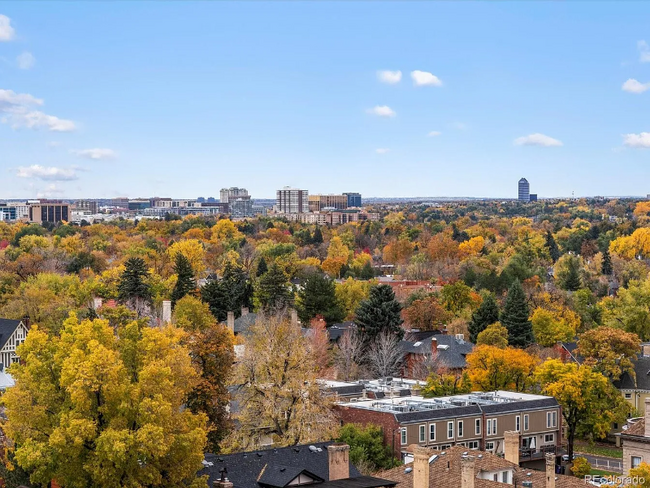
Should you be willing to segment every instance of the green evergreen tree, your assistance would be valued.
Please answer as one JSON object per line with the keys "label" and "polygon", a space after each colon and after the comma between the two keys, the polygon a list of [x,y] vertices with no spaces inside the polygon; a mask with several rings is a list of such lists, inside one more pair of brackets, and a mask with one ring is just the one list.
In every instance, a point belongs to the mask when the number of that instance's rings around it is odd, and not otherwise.
{"label": "green evergreen tree", "polygon": [[529,345],[534,341],[533,337],[532,324],[529,319],[529,309],[523,287],[519,281],[515,279],[509,290],[506,299],[504,309],[501,315],[501,324],[507,328],[508,332],[508,343],[515,347],[525,347]]}
{"label": "green evergreen tree", "polygon": [[577,258],[573,257],[567,261],[567,272],[560,283],[560,287],[568,291],[575,291],[581,288],[581,281],[579,269],[579,262]]}
{"label": "green evergreen tree", "polygon": [[367,261],[361,269],[358,278],[362,280],[369,280],[375,277],[375,273],[371,263],[370,261]]}
{"label": "green evergreen tree", "polygon": [[486,329],[487,326],[499,321],[499,308],[494,296],[492,293],[485,293],[480,306],[472,315],[471,321],[468,326],[470,337],[470,341],[475,344],[479,333]]}
{"label": "green evergreen tree", "polygon": [[613,265],[612,267],[611,257],[608,249],[604,249],[606,250],[603,253],[603,258],[602,262],[601,269],[602,274],[608,276],[612,275],[613,271]]}
{"label": "green evergreen tree", "polygon": [[336,296],[335,289],[335,284],[333,280],[321,273],[313,273],[307,279],[302,289],[298,294],[298,300],[296,306],[299,318],[304,325],[309,324],[310,320],[319,315],[323,317],[327,324],[329,326],[342,321],[345,317],[346,313],[342,305]]}
{"label": "green evergreen tree", "polygon": [[317,225],[312,238],[312,243],[315,244],[319,244],[323,243],[323,236],[319,226],[318,227]]}
{"label": "green evergreen tree", "polygon": [[171,300],[172,308],[174,308],[177,302],[186,295],[196,290],[196,282],[194,278],[194,272],[190,262],[185,255],[179,252],[176,255],[174,271],[177,275],[177,281],[171,295]]}
{"label": "green evergreen tree", "polygon": [[561,254],[558,246],[551,232],[547,230],[546,239],[546,246],[549,252],[551,258],[554,264],[558,260]]}
{"label": "green evergreen tree", "polygon": [[261,277],[263,275],[268,271],[268,267],[266,261],[262,256],[259,261],[257,266],[256,275],[257,277]]}
{"label": "green evergreen tree", "polygon": [[293,293],[288,279],[286,275],[278,265],[274,263],[268,271],[268,272],[261,276],[257,283],[254,294],[255,301],[258,308],[265,312],[273,312],[293,305]]}
{"label": "green evergreen tree", "polygon": [[225,267],[223,275],[220,280],[210,280],[201,290],[201,299],[208,304],[211,312],[219,322],[223,322],[227,320],[227,313],[230,311],[234,312],[236,318],[240,316],[242,307],[250,308],[252,303],[253,290],[252,285],[245,272],[241,267],[228,263]]}
{"label": "green evergreen tree", "polygon": [[125,269],[120,278],[118,285],[118,301],[123,304],[134,310],[141,316],[148,312],[152,302],[152,295],[150,285],[148,282],[149,275],[145,261],[141,258],[134,257],[128,259],[125,263]]}
{"label": "green evergreen tree", "polygon": [[362,334],[365,341],[370,342],[383,332],[388,332],[393,333],[400,339],[404,336],[404,331],[401,326],[403,322],[401,315],[401,305],[397,300],[391,287],[387,285],[379,285],[374,287],[370,291],[369,298],[362,301],[356,311],[356,317],[355,322]]}

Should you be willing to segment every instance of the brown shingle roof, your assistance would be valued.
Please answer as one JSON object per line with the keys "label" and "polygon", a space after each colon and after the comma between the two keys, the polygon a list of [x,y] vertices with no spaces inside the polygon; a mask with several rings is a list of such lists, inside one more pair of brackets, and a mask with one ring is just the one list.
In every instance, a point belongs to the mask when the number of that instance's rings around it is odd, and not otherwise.
{"label": "brown shingle roof", "polygon": [[645,419],[640,419],[640,420],[630,425],[627,429],[622,431],[621,434],[625,436],[636,436],[645,437]]}
{"label": "brown shingle roof", "polygon": [[[461,446],[455,446],[445,451],[444,455],[437,451],[432,450],[431,455],[436,454],[440,456],[430,464],[430,487],[438,486],[450,488],[460,487],[461,471],[461,458],[464,453],[475,457],[475,468],[477,476],[481,471],[493,472],[511,469],[515,472],[514,476],[518,487],[523,480],[533,480],[533,486],[545,487],[545,472],[524,469],[492,453],[468,449]],[[397,482],[396,488],[413,488],[413,471],[406,473],[407,466],[401,466],[390,470],[377,473],[376,476]],[[556,488],[584,488],[584,481],[570,476],[562,475],[556,475]],[[499,488],[513,485],[506,484],[489,480],[475,479],[475,488]]]}

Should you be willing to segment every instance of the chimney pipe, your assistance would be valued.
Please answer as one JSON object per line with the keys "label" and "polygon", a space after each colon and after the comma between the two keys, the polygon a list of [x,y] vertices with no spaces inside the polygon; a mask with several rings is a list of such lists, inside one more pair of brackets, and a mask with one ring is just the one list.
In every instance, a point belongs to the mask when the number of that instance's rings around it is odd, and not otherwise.
{"label": "chimney pipe", "polygon": [[517,431],[505,431],[504,434],[504,456],[506,460],[514,464],[519,465],[519,458],[520,436]]}
{"label": "chimney pipe", "polygon": [[474,456],[462,456],[461,459],[461,488],[474,488],[476,475],[475,474],[475,460]]}
{"label": "chimney pipe", "polygon": [[545,488],[555,488],[555,455],[552,453],[545,453],[546,471],[546,481]]}
{"label": "chimney pipe", "polygon": [[413,488],[429,488],[430,478],[430,470],[429,459],[430,455],[428,449],[417,445],[414,450],[413,475]]}
{"label": "chimney pipe", "polygon": [[230,311],[228,312],[227,313],[227,326],[230,331],[234,334],[234,329],[235,317],[234,312]]}
{"label": "chimney pipe", "polygon": [[166,324],[171,322],[172,314],[171,301],[165,299],[162,303],[162,324]]}
{"label": "chimney pipe", "polygon": [[349,466],[349,456],[350,446],[343,443],[334,443],[327,447],[328,452],[329,472],[329,481],[347,479],[350,477]]}

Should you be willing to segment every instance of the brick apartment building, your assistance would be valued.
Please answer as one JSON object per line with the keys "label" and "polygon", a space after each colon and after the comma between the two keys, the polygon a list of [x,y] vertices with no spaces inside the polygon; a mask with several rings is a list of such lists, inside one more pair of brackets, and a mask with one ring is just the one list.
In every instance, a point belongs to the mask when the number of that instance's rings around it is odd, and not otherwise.
{"label": "brick apartment building", "polygon": [[424,398],[420,396],[406,396],[403,390],[385,396],[381,399],[355,399],[337,404],[335,408],[343,423],[377,424],[383,428],[385,444],[391,448],[397,457],[403,458],[409,445],[416,445],[441,450],[457,445],[498,454],[505,453],[504,433],[509,430],[521,433],[519,449],[522,462],[544,459],[545,453],[559,454],[562,439],[561,408],[553,397],[505,391],[459,395],[435,398]]}

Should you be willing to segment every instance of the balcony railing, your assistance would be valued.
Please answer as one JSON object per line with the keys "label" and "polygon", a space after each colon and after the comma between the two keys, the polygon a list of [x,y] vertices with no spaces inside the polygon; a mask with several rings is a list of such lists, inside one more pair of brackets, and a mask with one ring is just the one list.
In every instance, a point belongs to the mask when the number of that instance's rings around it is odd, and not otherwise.
{"label": "balcony railing", "polygon": [[531,460],[540,459],[544,458],[546,453],[558,454],[557,447],[553,445],[549,446],[542,446],[539,448],[520,448],[520,460]]}

